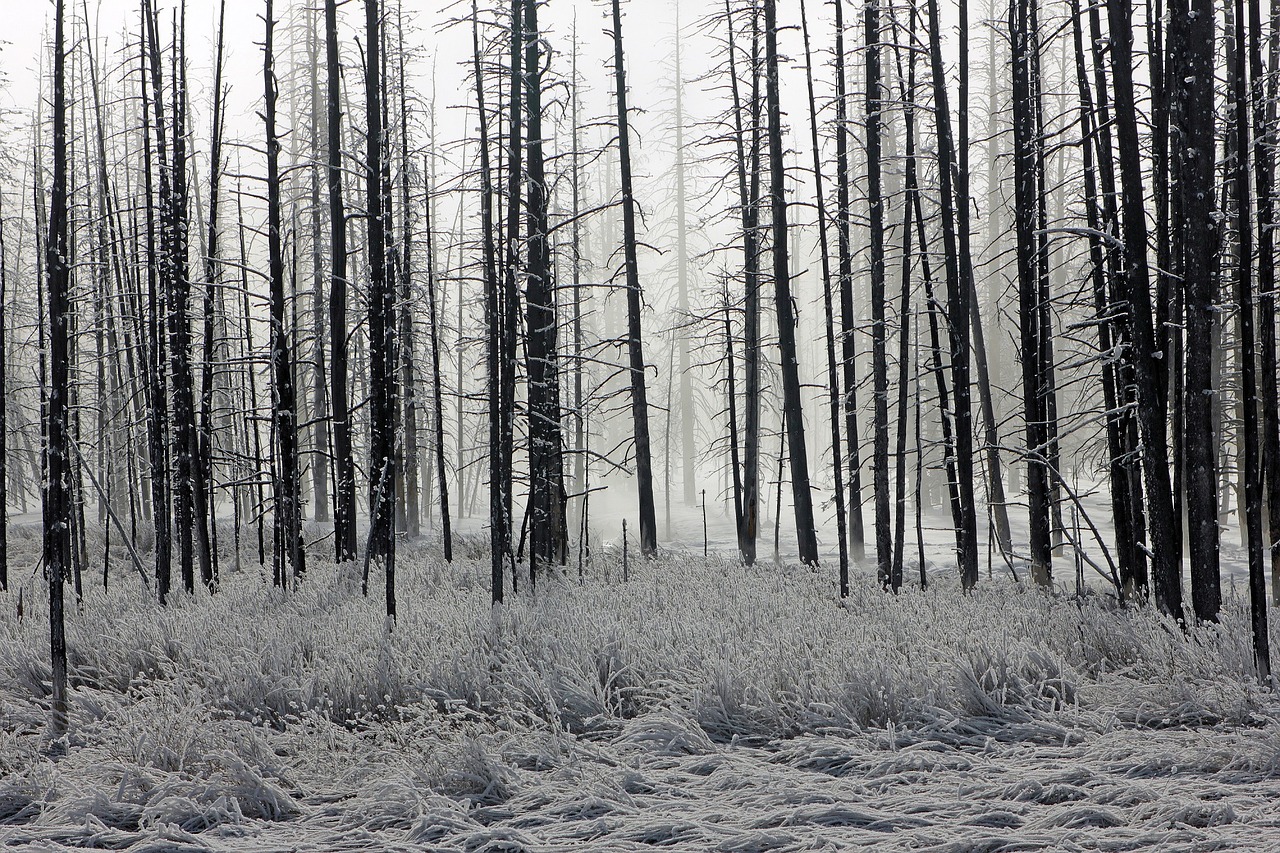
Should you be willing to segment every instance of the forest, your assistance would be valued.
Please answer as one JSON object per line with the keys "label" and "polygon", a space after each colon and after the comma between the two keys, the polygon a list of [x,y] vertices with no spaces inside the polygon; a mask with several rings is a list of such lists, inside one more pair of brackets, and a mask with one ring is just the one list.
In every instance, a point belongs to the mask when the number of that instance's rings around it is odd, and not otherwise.
{"label": "forest", "polygon": [[773,850],[1280,849],[1280,709],[1270,664],[1280,602],[1280,370],[1277,366],[1276,161],[1280,154],[1280,4],[1258,0],[914,0],[439,0],[52,0],[17,9],[0,51],[0,684],[0,844],[39,850]]}

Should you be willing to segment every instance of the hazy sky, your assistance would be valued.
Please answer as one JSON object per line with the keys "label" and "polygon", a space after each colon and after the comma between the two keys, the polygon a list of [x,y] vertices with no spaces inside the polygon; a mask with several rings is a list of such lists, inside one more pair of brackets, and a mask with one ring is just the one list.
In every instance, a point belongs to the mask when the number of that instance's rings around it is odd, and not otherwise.
{"label": "hazy sky", "polygon": [[[624,3],[624,29],[634,106],[643,109],[655,106],[655,85],[666,76],[663,69],[672,52],[678,10],[685,34],[687,77],[703,73],[710,45],[696,33],[698,19],[720,4],[707,0],[632,0]],[[441,105],[466,99],[463,70],[457,65],[470,57],[469,28],[440,29],[456,10],[437,0],[404,0],[406,26],[417,31],[406,39],[423,51],[415,72],[420,90],[428,90],[433,66]],[[52,0],[3,0],[5,21],[0,52],[0,70],[5,77],[0,106],[30,112],[35,100],[41,39],[51,30]],[[568,73],[568,52],[575,19],[584,54],[579,67],[600,100],[605,93],[610,47],[603,32],[608,6],[603,0],[549,0],[541,15],[558,71]],[[227,49],[229,76],[233,86],[232,112],[250,120],[261,96],[261,53],[263,0],[227,0]],[[210,83],[218,0],[187,0],[193,106],[198,107]],[[88,8],[107,55],[122,48],[125,33],[137,31],[139,0],[89,0]],[[346,43],[352,47],[363,20],[363,3],[353,0],[340,9]],[[307,0],[276,0],[276,15]],[[177,0],[157,0],[162,11],[175,9]],[[232,121],[233,132],[253,133],[253,129]],[[71,0],[77,11],[83,1]],[[601,99],[597,109],[609,107]]]}

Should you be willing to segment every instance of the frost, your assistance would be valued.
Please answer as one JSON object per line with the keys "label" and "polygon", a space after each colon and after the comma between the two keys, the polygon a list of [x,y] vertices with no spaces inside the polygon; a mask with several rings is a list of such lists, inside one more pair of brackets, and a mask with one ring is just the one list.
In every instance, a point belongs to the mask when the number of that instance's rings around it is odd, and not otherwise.
{"label": "frost", "polygon": [[1221,625],[1174,632],[1150,609],[1121,609],[1096,596],[1060,600],[995,580],[964,597],[949,579],[891,596],[860,582],[841,608],[828,579],[804,569],[748,569],[731,561],[670,555],[636,564],[631,582],[565,579],[494,610],[487,599],[484,549],[464,538],[458,563],[446,567],[427,546],[407,549],[399,578],[404,597],[399,623],[387,634],[380,601],[362,599],[347,570],[318,561],[289,596],[271,596],[255,574],[227,575],[221,592],[160,610],[121,585],[106,595],[94,587],[70,618],[72,734],[64,757],[50,756],[45,741],[49,676],[38,595],[23,623],[0,620],[0,841],[23,849],[544,851],[867,849],[871,850],[1192,849],[1251,846],[1277,829],[1272,806],[1280,796],[1280,722],[1276,700],[1253,685],[1246,602],[1228,593]]}

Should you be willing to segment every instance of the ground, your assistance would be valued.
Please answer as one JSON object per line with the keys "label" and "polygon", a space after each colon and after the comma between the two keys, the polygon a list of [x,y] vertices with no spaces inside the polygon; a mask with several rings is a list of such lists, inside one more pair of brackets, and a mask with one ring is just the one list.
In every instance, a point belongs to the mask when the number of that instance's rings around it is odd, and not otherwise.
{"label": "ground", "polygon": [[[357,574],[316,557],[296,590],[276,591],[247,550],[237,573],[227,564],[221,590],[158,608],[118,553],[108,591],[87,580],[84,603],[69,608],[73,714],[68,738],[49,743],[47,629],[38,573],[28,567],[0,599],[0,842],[23,849],[625,851],[663,846],[681,850],[1280,850],[1280,702],[1254,682],[1244,603],[1230,586],[1223,623],[1184,634],[1147,608],[1120,608],[1101,591],[1082,598],[1025,589],[999,574],[965,597],[936,564],[931,588],[884,595],[862,570],[847,601],[839,602],[831,571],[765,564],[748,569],[727,558],[673,551],[652,562],[632,558],[624,584],[616,544],[597,549],[580,579],[575,568],[497,611],[489,607],[483,539],[465,536],[450,566],[430,540],[406,546],[401,561],[399,622],[388,633],[379,597],[362,598]],[[14,546],[35,554],[34,533]]]}

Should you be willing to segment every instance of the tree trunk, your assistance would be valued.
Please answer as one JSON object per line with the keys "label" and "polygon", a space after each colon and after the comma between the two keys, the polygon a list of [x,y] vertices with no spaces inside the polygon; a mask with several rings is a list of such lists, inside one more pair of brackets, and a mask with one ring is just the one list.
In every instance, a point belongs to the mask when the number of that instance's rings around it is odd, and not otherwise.
{"label": "tree trunk", "polygon": [[834,324],[834,311],[831,282],[830,257],[828,244],[826,207],[824,199],[817,109],[814,91],[812,62],[805,2],[801,0],[800,9],[805,52],[805,63],[812,151],[821,253],[823,298],[828,368],[827,374],[830,417],[832,464],[838,540],[840,596],[848,597],[849,587],[848,553],[840,426],[840,393]]}
{"label": "tree trunk", "polygon": [[861,469],[857,413],[856,334],[853,300],[853,256],[850,236],[852,217],[850,190],[852,182],[848,151],[849,127],[843,8],[844,4],[837,2],[835,6],[835,58],[836,162],[838,285],[840,299],[842,371],[844,398],[845,436],[848,449],[849,535],[851,555],[855,561],[863,560],[865,535],[862,514]]}
{"label": "tree trunk", "polygon": [[614,53],[615,94],[622,197],[624,256],[627,295],[628,349],[639,507],[640,538],[641,552],[646,556],[654,556],[657,546],[655,509],[653,495],[646,381],[646,371],[641,333],[641,289],[637,259],[636,204],[632,184],[628,107],[621,26],[620,0],[612,0],[612,29]]}
{"label": "tree trunk", "polygon": [[955,475],[960,517],[957,526],[958,561],[963,588],[970,589],[976,585],[978,576],[977,536],[973,481],[973,446],[970,375],[969,370],[971,288],[962,280],[954,207],[964,203],[953,192],[952,171],[955,161],[943,61],[937,0],[928,0],[929,26],[929,49],[933,82],[935,120],[937,129],[939,172],[942,198],[942,227],[948,296],[947,315],[950,332],[950,351],[954,396]]}
{"label": "tree trunk", "polygon": [[381,3],[377,0],[365,0],[366,65],[365,70],[367,136],[366,159],[366,177],[370,279],[369,290],[369,318],[371,408],[370,417],[370,527],[367,560],[380,559],[385,573],[385,602],[387,619],[394,621],[396,616],[395,573],[396,437],[396,354],[395,293],[388,274],[389,236],[388,222],[390,201],[386,176],[388,165],[386,159],[387,143],[383,115],[385,80],[382,70]]}
{"label": "tree trunk", "polygon": [[356,559],[356,508],[355,481],[348,385],[347,254],[347,227],[343,196],[341,77],[337,32],[337,0],[325,0],[327,103],[327,179],[330,227],[330,282],[329,301],[330,371],[330,399],[333,434],[335,477],[334,513],[335,558],[340,564]]}
{"label": "tree trunk", "polygon": [[[489,478],[491,577],[491,601],[499,605],[504,599],[504,570],[510,549],[511,528],[509,511],[510,479],[508,445],[504,443],[503,419],[508,416],[503,410],[502,377],[503,316],[504,308],[502,286],[496,267],[497,255],[494,236],[493,187],[487,108],[485,102],[483,67],[480,45],[477,2],[472,0],[473,69],[476,89],[480,143],[481,213],[486,326],[487,399],[489,410]],[[518,4],[512,8],[518,14]]]}
{"label": "tree trunk", "polygon": [[889,449],[887,335],[885,290],[884,209],[881,188],[881,121],[879,0],[867,0],[863,14],[865,54],[866,92],[865,123],[868,215],[870,250],[870,296],[872,319],[873,394],[873,498],[878,580],[886,589],[891,586],[893,543],[891,525],[888,460]]}
{"label": "tree trunk", "polygon": [[69,325],[71,312],[68,219],[68,154],[65,79],[65,14],[63,0],[57,0],[55,7],[53,78],[53,161],[45,252],[45,283],[47,304],[49,360],[48,392],[45,415],[45,475],[43,509],[43,557],[49,585],[51,665],[52,669],[51,730],[55,740],[65,734],[68,725],[67,658],[63,608],[63,589],[71,564],[72,510],[69,425],[70,359]]}
{"label": "tree trunk", "polygon": [[1035,0],[1011,0],[1008,22],[1013,54],[1012,71],[1015,189],[1020,338],[1026,442],[1027,480],[1031,573],[1036,583],[1044,588],[1052,585],[1052,541],[1050,535],[1050,476],[1048,471],[1047,398],[1042,385],[1046,367],[1043,363],[1041,292],[1041,265],[1045,259],[1037,250],[1037,178],[1038,164],[1034,97],[1032,89],[1032,53],[1035,49],[1030,6]]}
{"label": "tree trunk", "polygon": [[1129,5],[1118,0],[1107,0],[1112,53],[1115,117],[1120,167],[1125,265],[1123,276],[1116,281],[1121,290],[1119,298],[1130,302],[1134,329],[1135,369],[1141,437],[1142,463],[1148,501],[1152,554],[1152,569],[1157,605],[1162,613],[1182,620],[1181,563],[1177,540],[1169,470],[1169,456],[1161,382],[1162,376],[1150,293],[1147,258],[1147,229],[1136,109],[1134,101],[1132,34]]}
{"label": "tree trunk", "polygon": [[[1179,107],[1174,122],[1170,153],[1179,164],[1180,229],[1183,284],[1186,296],[1186,349],[1194,356],[1186,361],[1182,440],[1184,448],[1188,548],[1190,556],[1192,602],[1197,619],[1216,622],[1220,604],[1217,464],[1213,425],[1215,400],[1210,356],[1216,312],[1216,281],[1212,271],[1218,232],[1214,194],[1215,145],[1213,107],[1214,8],[1210,0],[1190,0],[1170,7],[1183,42],[1178,90]],[[1176,49],[1171,35],[1170,51]]]}
{"label": "tree trunk", "polygon": [[790,283],[787,211],[779,83],[776,0],[764,0],[766,63],[766,98],[767,104],[773,268],[774,285],[783,389],[783,409],[800,562],[810,565],[818,565],[818,553],[805,439],[798,356],[795,337],[797,321]]}
{"label": "tree trunk", "polygon": [[276,129],[276,103],[278,94],[275,75],[273,41],[274,31],[273,0],[266,0],[264,55],[264,117],[266,133],[268,183],[268,234],[270,301],[270,342],[273,401],[272,416],[276,470],[273,509],[280,540],[274,559],[277,582],[282,586],[287,584],[288,572],[297,578],[306,570],[301,524],[301,488],[297,446],[296,401],[293,367],[290,356],[290,341],[285,324],[286,300],[285,294],[279,159],[280,142]]}
{"label": "tree trunk", "polygon": [[1246,63],[1240,52],[1249,49],[1245,39],[1244,0],[1234,0],[1234,35],[1237,53],[1233,83],[1234,130],[1237,143],[1233,178],[1240,257],[1236,269],[1235,286],[1238,311],[1243,417],[1242,421],[1246,535],[1254,660],[1257,677],[1263,685],[1271,685],[1265,558],[1265,538],[1262,515],[1263,493],[1263,461],[1259,429],[1258,382],[1256,364],[1255,308],[1252,279],[1252,218],[1248,153],[1250,123]]}

